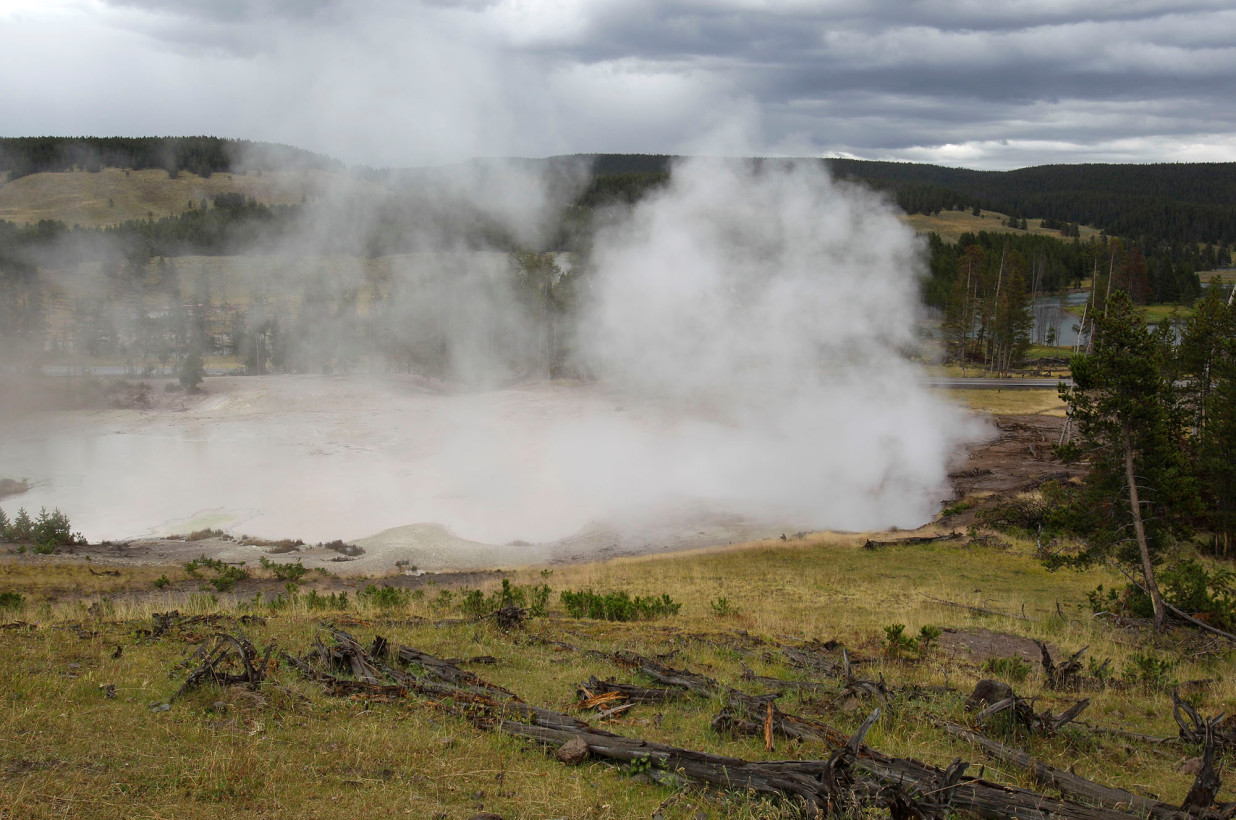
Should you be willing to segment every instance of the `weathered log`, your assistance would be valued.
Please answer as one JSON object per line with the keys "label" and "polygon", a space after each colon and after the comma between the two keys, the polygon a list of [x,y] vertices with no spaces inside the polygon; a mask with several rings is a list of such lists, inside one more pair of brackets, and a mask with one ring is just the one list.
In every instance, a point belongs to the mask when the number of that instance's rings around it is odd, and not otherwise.
{"label": "weathered log", "polygon": [[1084,647],[1062,664],[1055,664],[1052,659],[1045,643],[1041,641],[1035,640],[1035,644],[1040,648],[1041,658],[1047,688],[1055,690],[1076,690],[1081,688],[1081,682],[1079,676],[1082,668],[1080,657],[1087,651],[1088,647]]}
{"label": "weathered log", "polygon": [[618,693],[622,699],[632,703],[649,704],[658,704],[681,699],[683,695],[682,691],[672,689],[654,688],[621,683],[609,680],[601,681],[594,676],[587,681],[580,684],[578,688],[582,693],[586,692],[585,697],[590,698],[607,693]]}
{"label": "weathered log", "polygon": [[1215,730],[1222,716],[1205,720],[1205,736],[1202,763],[1193,783],[1181,806],[1183,810],[1191,815],[1198,815],[1210,809],[1221,786],[1221,780],[1214,766],[1215,746]]}
{"label": "weathered log", "polygon": [[909,546],[927,544],[940,542],[961,540],[964,534],[954,531],[946,535],[905,537],[883,541],[876,541],[868,538],[863,545],[864,549],[873,550],[888,546]]}
{"label": "weathered log", "polygon": [[[268,645],[264,656],[259,661],[257,649],[244,636],[234,636],[224,633],[215,633],[216,642],[214,648],[205,653],[203,663],[188,676],[176,693],[169,699],[168,703],[208,681],[225,686],[244,684],[256,690],[264,679],[271,658],[276,648],[274,642]],[[239,665],[240,672],[227,671]]]}
{"label": "weathered log", "polygon": [[959,725],[946,721],[932,721],[949,734],[967,741],[978,747],[991,758],[1024,770],[1040,785],[1058,790],[1064,796],[1090,802],[1103,807],[1131,812],[1154,818],[1180,818],[1181,813],[1176,807],[1122,790],[1097,783],[1070,772],[1054,768],[1036,759],[1026,752],[1011,747]]}
{"label": "weathered log", "polygon": [[[879,713],[873,713],[857,735],[849,737],[821,725],[813,736],[833,750],[831,759],[758,762],[709,754],[612,734],[560,713],[528,706],[511,694],[431,656],[411,650],[422,673],[414,675],[366,656],[361,659],[383,676],[411,690],[434,696],[433,705],[480,726],[531,739],[555,750],[574,737],[583,740],[594,758],[624,762],[642,759],[667,772],[724,789],[751,790],[784,798],[799,806],[805,815],[815,817],[853,801],[856,805],[884,807],[897,817],[940,817],[946,811],[984,818],[1018,817],[1033,820],[1067,817],[1082,820],[1126,820],[1134,815],[1101,807],[1094,807],[964,776],[959,760],[944,771],[918,761],[889,758],[863,745],[863,738]],[[755,731],[762,733],[769,714],[783,728],[807,723],[775,711],[770,697],[756,698],[686,670],[675,670],[628,653],[624,660],[644,672],[673,679],[676,685],[698,693],[723,693],[735,709],[761,709]],[[293,664],[321,681],[339,680],[302,660]],[[365,653],[358,644],[337,632],[336,639],[344,638],[344,651]],[[508,699],[501,701],[482,692],[496,693]]]}

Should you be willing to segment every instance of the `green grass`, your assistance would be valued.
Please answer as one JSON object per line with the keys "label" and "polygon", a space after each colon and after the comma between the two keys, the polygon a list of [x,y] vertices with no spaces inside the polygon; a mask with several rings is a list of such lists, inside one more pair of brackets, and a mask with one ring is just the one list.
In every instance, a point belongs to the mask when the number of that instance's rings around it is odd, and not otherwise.
{"label": "green grass", "polygon": [[[177,690],[199,642],[232,624],[203,624],[150,641],[134,637],[153,611],[234,612],[208,595],[154,591],[154,576],[171,568],[121,568],[121,576],[93,577],[83,566],[7,564],[0,588],[20,592],[27,600],[3,619],[38,622],[38,630],[0,630],[0,808],[13,817],[122,817],[395,816],[469,818],[483,809],[508,817],[682,817],[779,817],[759,800],[650,785],[599,762],[568,768],[523,741],[482,731],[417,696],[393,703],[333,697],[283,667],[259,693],[207,686],[160,712],[149,711]],[[651,655],[674,651],[670,664],[699,671],[738,689],[759,690],[742,673],[802,679],[774,650],[751,641],[841,640],[869,678],[881,676],[891,684],[948,682],[963,693],[984,674],[983,660],[939,646],[893,659],[886,654],[887,627],[896,623],[915,636],[925,627],[992,630],[1048,640],[1065,654],[1090,645],[1089,654],[1120,670],[1148,651],[1178,660],[1177,679],[1214,679],[1202,697],[1206,714],[1236,709],[1230,654],[1206,657],[1180,644],[1095,620],[1084,603],[1087,590],[1119,580],[1107,571],[1047,573],[1023,543],[997,551],[949,543],[862,550],[863,536],[822,535],[795,542],[553,568],[551,576],[532,568],[510,576],[515,585],[551,584],[550,614],[511,634],[434,606],[431,594],[374,607],[352,595],[346,613],[314,611],[295,604],[268,615],[266,624],[240,627],[259,648],[270,640],[291,653],[303,653],[322,632],[321,618],[333,618],[366,644],[376,634],[442,657],[493,656],[496,664],[467,668],[535,704],[567,712],[577,683],[593,676],[643,683],[606,660],[531,640],[534,636],[605,652],[620,648]],[[1028,744],[1034,756],[1101,781],[1179,801],[1193,779],[1175,770],[1188,750],[1148,745],[1075,730]],[[690,697],[674,705],[637,706],[600,728],[710,752],[759,759],[824,756],[828,750],[781,741],[768,753],[760,739],[719,736],[708,727],[720,704]],[[980,753],[931,727],[930,714],[965,722],[960,695],[893,703],[867,740],[880,751],[945,765],[956,756],[982,764]],[[1094,692],[1085,719],[1098,725],[1163,736],[1174,734],[1169,697],[1157,689],[1134,687]],[[567,618],[556,592],[583,588],[645,596],[672,595],[682,611],[650,621],[619,623]],[[834,695],[784,695],[780,708],[853,731],[872,703],[847,712],[830,706]],[[1073,699],[1044,689],[1037,664],[1015,688],[1042,708],[1061,711]],[[931,597],[1026,616],[1034,620],[976,614],[930,601]],[[989,765],[987,777],[1029,787],[1024,777]],[[87,610],[104,593],[111,606]]]}

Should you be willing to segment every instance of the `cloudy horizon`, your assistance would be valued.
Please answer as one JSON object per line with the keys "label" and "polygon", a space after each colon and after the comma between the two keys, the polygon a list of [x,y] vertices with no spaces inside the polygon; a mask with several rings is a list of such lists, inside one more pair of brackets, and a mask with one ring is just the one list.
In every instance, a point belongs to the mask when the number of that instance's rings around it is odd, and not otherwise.
{"label": "cloudy horizon", "polygon": [[415,2],[140,0],[0,0],[0,74],[5,111],[0,136],[137,136],[202,134],[291,144],[357,164],[376,166],[440,165],[483,156],[544,156],[579,153],[742,154],[853,157],[997,170],[1054,163],[1236,161],[1236,114],[1228,100],[1236,79],[1236,12],[1224,2],[1048,2],[1029,8],[964,0],[856,4],[797,0],[546,0],[422,0]]}

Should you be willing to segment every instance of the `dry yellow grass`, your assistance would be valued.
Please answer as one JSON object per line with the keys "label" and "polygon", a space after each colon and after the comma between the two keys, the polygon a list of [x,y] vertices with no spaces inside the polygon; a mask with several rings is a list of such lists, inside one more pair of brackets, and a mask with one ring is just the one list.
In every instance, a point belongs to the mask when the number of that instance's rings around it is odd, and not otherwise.
{"label": "dry yellow grass", "polygon": [[1066,404],[1061,401],[1055,388],[1043,389],[957,389],[947,391],[949,396],[955,401],[977,411],[998,415],[1038,414],[1063,417],[1066,413]]}
{"label": "dry yellow grass", "polygon": [[[84,600],[40,613],[37,603],[3,617],[40,621],[39,630],[0,630],[0,817],[124,817],[397,816],[469,818],[483,809],[507,817],[664,818],[783,816],[778,809],[744,795],[723,797],[639,782],[622,769],[595,763],[569,769],[523,741],[486,733],[417,696],[396,703],[335,698],[284,668],[259,693],[208,686],[157,712],[195,662],[188,654],[217,629],[235,630],[230,622],[200,625],[153,641],[134,636],[151,611],[177,605],[184,611],[237,611],[190,588],[125,606],[119,600],[91,615]],[[863,536],[832,534],[720,550],[519,571],[514,583],[551,585],[551,617],[531,619],[523,632],[503,633],[487,622],[430,623],[462,613],[436,604],[437,590],[388,610],[353,604],[346,614],[312,612],[300,606],[268,613],[267,624],[242,627],[258,647],[273,639],[284,651],[303,652],[322,631],[321,619],[341,620],[365,644],[377,633],[442,657],[493,656],[497,663],[467,668],[536,704],[568,711],[576,683],[591,676],[636,680],[609,661],[534,641],[534,635],[588,649],[675,653],[668,663],[698,671],[740,689],[759,690],[742,672],[799,679],[772,645],[751,646],[751,636],[776,643],[808,638],[842,640],[868,677],[881,676],[891,684],[948,682],[963,692],[985,673],[977,660],[942,648],[901,660],[886,657],[884,627],[901,622],[912,635],[924,624],[959,630],[985,629],[1048,640],[1063,654],[1085,647],[1119,674],[1139,651],[1176,657],[1174,641],[1118,628],[1081,606],[1086,589],[1117,580],[1109,571],[1048,574],[1025,543],[985,549],[951,543],[862,549]],[[1192,779],[1175,768],[1189,750],[1141,744],[1075,729],[1051,739],[1018,738],[1039,759],[1120,786],[1179,801]],[[624,734],[745,758],[820,757],[827,749],[781,742],[769,753],[759,739],[722,736],[708,728],[721,703],[690,697],[679,704],[637,707],[600,727]],[[894,698],[868,740],[882,751],[945,764],[957,756],[982,764],[982,755],[931,727],[930,714],[966,722],[959,694],[926,700]],[[650,622],[619,624],[565,618],[556,594],[588,587],[649,595],[667,592],[683,604],[679,615]],[[1092,693],[1085,719],[1100,725],[1165,736],[1174,733],[1165,692],[1133,684]],[[1230,657],[1193,653],[1171,671],[1178,679],[1210,678],[1201,706],[1207,714],[1236,708]],[[816,696],[786,694],[780,707],[851,731],[875,703],[848,712],[834,707],[831,692]],[[1073,697],[1044,690],[1037,669],[1015,687],[1058,713]],[[1024,775],[988,764],[986,777],[1029,786]],[[1008,613],[1010,617],[977,614],[936,602],[931,597]],[[138,580],[137,570],[123,569],[125,583]]]}
{"label": "dry yellow grass", "polygon": [[266,172],[262,174],[216,173],[205,179],[185,171],[172,180],[164,170],[150,169],[128,171],[116,168],[106,168],[97,173],[83,171],[32,174],[0,185],[0,220],[23,224],[49,219],[90,228],[117,224],[129,220],[173,216],[199,206],[200,200],[224,193],[240,193],[265,204],[295,204],[329,195],[346,197],[359,196],[374,198],[389,195],[385,188],[342,173],[315,170]]}
{"label": "dry yellow grass", "polygon": [[[1005,214],[991,211],[982,211],[980,216],[974,216],[972,212],[968,211],[942,211],[936,215],[915,214],[907,215],[906,220],[917,233],[938,233],[946,242],[956,242],[964,232],[977,233],[984,231],[991,233],[1023,233],[1050,236],[1062,238],[1058,230],[1042,228],[1038,219],[1028,220],[1028,228],[1024,231],[1008,227],[1005,223],[1009,217]],[[1098,237],[1101,231],[1082,225],[1080,232],[1082,242]]]}

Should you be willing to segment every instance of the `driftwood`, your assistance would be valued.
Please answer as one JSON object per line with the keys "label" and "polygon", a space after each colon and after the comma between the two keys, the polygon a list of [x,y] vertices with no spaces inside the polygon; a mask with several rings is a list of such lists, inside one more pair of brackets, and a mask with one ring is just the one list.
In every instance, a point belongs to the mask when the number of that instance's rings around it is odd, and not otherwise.
{"label": "driftwood", "polygon": [[1203,719],[1191,705],[1180,697],[1177,691],[1173,691],[1173,716],[1179,728],[1179,737],[1181,742],[1192,745],[1205,745],[1209,743],[1215,745],[1220,752],[1236,750],[1236,718],[1220,715],[1210,719]]}

